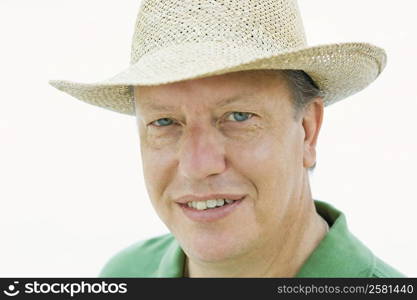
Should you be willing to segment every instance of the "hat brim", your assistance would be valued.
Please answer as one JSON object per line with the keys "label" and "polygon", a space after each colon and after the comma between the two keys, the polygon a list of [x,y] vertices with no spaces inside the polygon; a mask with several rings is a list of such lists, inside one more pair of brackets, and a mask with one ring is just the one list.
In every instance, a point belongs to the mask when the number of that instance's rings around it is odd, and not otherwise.
{"label": "hat brim", "polygon": [[88,83],[82,83],[65,80],[50,80],[49,83],[56,88],[84,102],[117,112],[129,115],[135,115],[133,103],[133,91],[132,86],[141,85],[158,85],[246,70],[267,69],[296,69],[306,71],[324,93],[324,105],[327,106],[341,100],[362,90],[375,80],[386,66],[386,54],[384,50],[376,46],[366,43],[346,43],[322,45],[277,53],[268,52],[246,46],[242,48],[217,42],[204,43],[197,43],[172,46],[156,52],[146,54],[136,63],[109,79],[100,82]]}

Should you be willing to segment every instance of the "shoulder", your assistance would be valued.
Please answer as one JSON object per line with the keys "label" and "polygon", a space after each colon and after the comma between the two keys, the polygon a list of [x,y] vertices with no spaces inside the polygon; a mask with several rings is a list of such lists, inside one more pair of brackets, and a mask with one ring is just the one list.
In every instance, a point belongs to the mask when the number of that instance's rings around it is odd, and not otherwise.
{"label": "shoulder", "polygon": [[375,262],[374,267],[372,271],[371,277],[376,278],[391,278],[402,277],[406,277],[406,276],[379,258],[375,256]]}
{"label": "shoulder", "polygon": [[174,239],[173,234],[165,234],[145,240],[139,241],[118,252],[113,257],[112,256],[99,273],[99,277],[153,277],[166,250],[172,243]]}

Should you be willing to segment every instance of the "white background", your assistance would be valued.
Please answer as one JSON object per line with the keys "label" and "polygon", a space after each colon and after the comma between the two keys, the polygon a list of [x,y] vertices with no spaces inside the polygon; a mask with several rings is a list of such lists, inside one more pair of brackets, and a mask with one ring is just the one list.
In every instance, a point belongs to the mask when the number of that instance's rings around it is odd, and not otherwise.
{"label": "white background", "polygon": [[[0,0],[0,160],[0,276],[95,277],[108,259],[119,250],[139,240],[168,232],[151,207],[143,182],[139,143],[134,118],[83,103],[49,86],[48,79],[66,79],[84,82],[98,81],[112,76],[128,66],[130,53],[130,44],[139,1],[70,0]],[[417,276],[417,191],[416,187],[417,147],[416,96],[417,40],[416,1],[409,0],[393,1],[369,0],[365,1],[299,0],[309,45],[348,41],[366,41],[385,48],[388,54],[388,64],[382,75],[367,89],[326,109],[318,147],[318,166],[312,177],[313,198],[329,202],[346,213],[350,229],[378,256],[408,276]]]}

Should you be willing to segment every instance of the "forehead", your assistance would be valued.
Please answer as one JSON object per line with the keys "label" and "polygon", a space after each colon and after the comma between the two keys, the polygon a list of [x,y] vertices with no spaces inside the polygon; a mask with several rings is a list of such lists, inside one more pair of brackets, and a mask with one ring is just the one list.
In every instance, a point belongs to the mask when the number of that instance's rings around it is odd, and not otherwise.
{"label": "forehead", "polygon": [[168,109],[176,106],[189,105],[194,103],[202,106],[206,105],[223,106],[238,102],[247,102],[249,98],[265,99],[271,96],[282,98],[286,98],[290,95],[287,83],[281,73],[274,70],[250,70],[223,74],[214,76],[195,79],[154,86],[134,86],[134,92],[136,105],[142,110],[149,110]]}

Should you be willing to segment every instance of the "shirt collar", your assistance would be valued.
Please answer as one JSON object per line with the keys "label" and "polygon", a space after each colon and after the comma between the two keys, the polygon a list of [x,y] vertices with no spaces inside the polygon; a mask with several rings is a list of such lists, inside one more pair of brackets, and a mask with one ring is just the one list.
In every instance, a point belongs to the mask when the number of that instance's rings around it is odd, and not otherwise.
{"label": "shirt collar", "polygon": [[295,277],[367,277],[371,274],[375,264],[375,257],[371,251],[349,231],[344,214],[329,204],[321,201],[315,200],[316,211],[329,223],[329,231],[316,248],[307,259]]}
{"label": "shirt collar", "polygon": [[[344,214],[326,202],[314,200],[317,212],[329,223],[329,231],[310,255],[297,273],[295,277],[366,277],[370,275],[375,264],[375,258],[371,251],[354,236],[349,231]],[[185,258],[185,254],[174,237],[172,242],[165,253],[161,260],[155,275],[157,277],[183,277]]]}
{"label": "shirt collar", "polygon": [[183,277],[184,266],[185,262],[185,254],[181,248],[177,240],[173,237],[172,242],[163,256],[161,260],[158,268],[156,272],[155,277]]}

